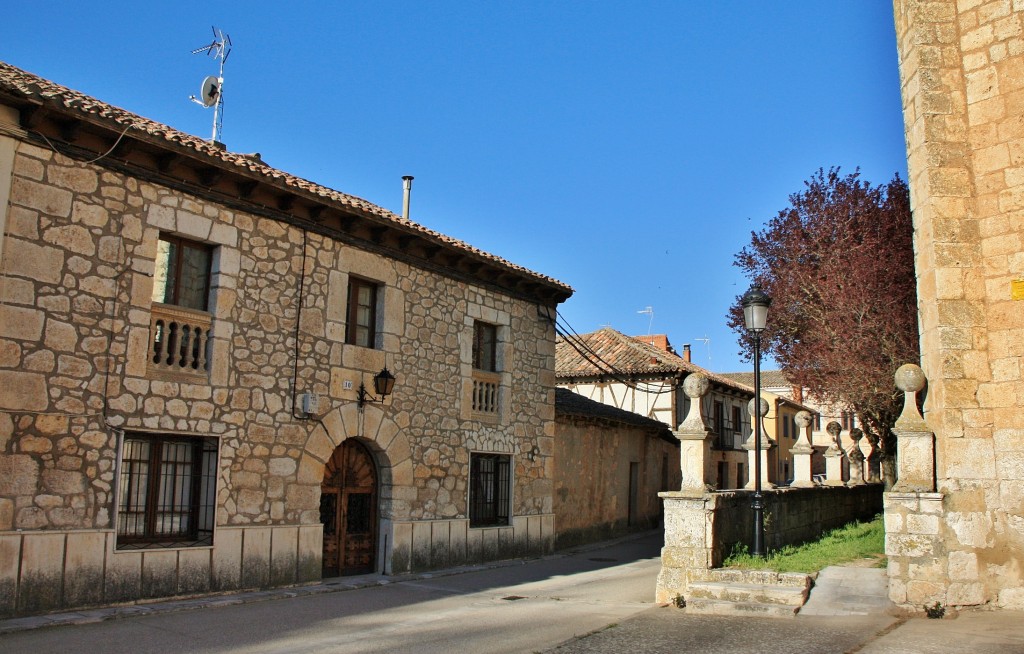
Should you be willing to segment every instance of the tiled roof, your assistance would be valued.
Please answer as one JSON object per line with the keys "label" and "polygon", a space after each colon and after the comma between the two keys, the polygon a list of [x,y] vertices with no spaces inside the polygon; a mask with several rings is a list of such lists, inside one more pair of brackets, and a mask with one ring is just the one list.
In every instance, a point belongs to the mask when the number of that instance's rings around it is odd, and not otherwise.
{"label": "tiled roof", "polygon": [[645,417],[639,414],[621,409],[589,399],[564,388],[556,388],[555,416],[571,416],[587,418],[600,419],[627,425],[647,428],[670,434],[668,427],[662,422]]}
{"label": "tiled roof", "polygon": [[[761,370],[761,383],[763,388],[790,388],[792,384],[781,370]],[[720,373],[720,375],[746,385],[753,387],[754,383],[754,372],[733,372],[731,373]]]}
{"label": "tiled roof", "polygon": [[[682,377],[690,373],[700,373],[705,375],[713,382],[751,394],[754,390],[746,385],[720,376],[637,338],[627,336],[608,326],[594,332],[572,337],[572,343],[560,337],[556,344],[556,376],[560,381],[607,378],[617,375],[629,377],[662,378]],[[585,358],[580,349],[587,353]]]}
{"label": "tiled roof", "polygon": [[124,110],[42,78],[0,61],[0,100],[5,96],[19,100],[23,106],[37,106],[124,133],[135,139],[154,144],[173,152],[187,151],[191,155],[225,164],[251,178],[301,191],[327,205],[344,208],[375,217],[433,241],[474,256],[556,288],[566,297],[572,293],[571,287],[553,278],[537,273],[438,232],[429,229],[358,197],[337,191],[271,167],[252,155],[230,152],[208,141]]}

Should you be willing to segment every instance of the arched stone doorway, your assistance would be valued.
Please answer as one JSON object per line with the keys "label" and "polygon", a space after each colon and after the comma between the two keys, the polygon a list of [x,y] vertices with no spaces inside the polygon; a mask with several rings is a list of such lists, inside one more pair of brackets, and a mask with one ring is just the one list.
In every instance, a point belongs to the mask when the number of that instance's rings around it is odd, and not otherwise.
{"label": "arched stone doorway", "polygon": [[321,490],[320,513],[323,526],[323,578],[375,572],[377,538],[378,472],[372,455],[368,448],[356,439],[349,438],[336,448],[325,466]]}

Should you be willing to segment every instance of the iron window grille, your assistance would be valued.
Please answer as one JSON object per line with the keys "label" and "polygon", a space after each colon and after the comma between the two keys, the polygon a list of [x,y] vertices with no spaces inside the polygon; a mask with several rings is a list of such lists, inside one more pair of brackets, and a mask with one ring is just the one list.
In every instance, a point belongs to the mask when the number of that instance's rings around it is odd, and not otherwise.
{"label": "iron window grille", "polygon": [[124,438],[119,485],[119,506],[117,520],[117,549],[161,548],[212,545],[216,506],[217,438],[132,434]]}
{"label": "iron window grille", "polygon": [[473,453],[471,457],[470,468],[470,527],[506,526],[510,524],[511,460],[510,455]]}

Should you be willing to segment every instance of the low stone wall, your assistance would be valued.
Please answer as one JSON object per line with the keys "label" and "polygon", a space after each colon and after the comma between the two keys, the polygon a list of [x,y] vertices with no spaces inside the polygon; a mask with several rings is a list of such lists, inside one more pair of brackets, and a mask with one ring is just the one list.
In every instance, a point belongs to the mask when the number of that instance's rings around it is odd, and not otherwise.
{"label": "low stone wall", "polygon": [[387,541],[380,545],[388,551],[383,552],[387,564],[384,574],[398,574],[517,558],[536,557],[551,553],[554,548],[554,514],[543,514],[531,516],[514,516],[510,526],[479,528],[469,528],[469,521],[464,519],[424,521],[384,521],[382,531]]}
{"label": "low stone wall", "polygon": [[[657,602],[669,601],[677,595],[685,596],[688,582],[705,577],[708,569],[719,567],[737,543],[749,544],[752,540],[753,520],[750,491],[726,491],[694,495],[678,492],[661,493],[665,506],[665,546],[662,551],[662,569],[658,579]],[[854,486],[772,489],[763,491],[765,506],[765,544],[769,551],[791,544],[799,544],[816,538],[828,531],[853,521],[869,519],[882,512],[883,487],[880,483]]]}
{"label": "low stone wall", "polygon": [[309,526],[251,527],[217,527],[215,546],[126,550],[115,550],[115,532],[110,530],[0,532],[0,616],[37,613],[174,596],[184,596],[305,583],[319,580],[321,575],[322,525]]}

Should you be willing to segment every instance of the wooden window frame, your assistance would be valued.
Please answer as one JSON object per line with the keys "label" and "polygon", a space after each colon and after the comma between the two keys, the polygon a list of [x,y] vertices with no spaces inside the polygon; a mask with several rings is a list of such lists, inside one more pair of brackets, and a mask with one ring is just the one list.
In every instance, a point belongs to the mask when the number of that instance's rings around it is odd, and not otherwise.
{"label": "wooden window frame", "polygon": [[470,528],[505,526],[511,525],[512,468],[511,455],[491,453],[471,453],[470,462],[469,505]]}
{"label": "wooden window frame", "polygon": [[[218,441],[213,437],[193,437],[177,435],[128,433],[122,444],[118,494],[119,501],[116,528],[117,549],[163,548],[212,545],[216,508]],[[165,445],[190,447],[192,460],[184,462],[166,457]],[[175,516],[185,523],[184,527],[174,530],[163,530],[157,525],[161,517],[170,517],[173,522]],[[146,445],[149,451],[133,456],[128,453],[137,449],[132,444]]]}
{"label": "wooden window frame", "polygon": [[[158,300],[154,297],[154,302],[205,312],[209,312],[209,300],[212,275],[213,254],[214,246],[168,233],[160,233],[159,240],[174,246],[175,255],[172,260],[168,260],[167,284],[164,297]],[[202,306],[193,306],[186,304],[181,304],[181,278],[186,253],[189,249],[201,252],[205,255],[205,272],[204,287],[202,293]],[[167,298],[166,289],[170,289],[172,295]]]}
{"label": "wooden window frame", "polygon": [[[345,343],[376,350],[377,332],[377,307],[379,296],[380,284],[358,277],[350,277],[348,285],[348,297],[347,301]],[[361,305],[358,301],[359,291],[364,288],[370,290],[370,301],[368,305]],[[369,319],[366,324],[359,323],[359,309],[364,306],[369,309]],[[366,328],[366,337],[363,341],[359,339],[359,328]]]}
{"label": "wooden window frame", "polygon": [[489,372],[499,372],[498,355],[498,326],[480,321],[474,321],[472,357],[472,365],[474,369]]}

